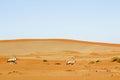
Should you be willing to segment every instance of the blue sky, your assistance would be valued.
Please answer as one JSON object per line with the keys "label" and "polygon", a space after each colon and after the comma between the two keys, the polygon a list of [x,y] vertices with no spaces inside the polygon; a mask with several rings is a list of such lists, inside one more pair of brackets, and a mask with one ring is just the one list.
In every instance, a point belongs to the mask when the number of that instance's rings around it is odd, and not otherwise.
{"label": "blue sky", "polygon": [[106,42],[111,43],[120,43],[120,0],[0,0],[0,39],[2,40],[6,39],[31,38],[64,38],[81,40],[90,41]]}

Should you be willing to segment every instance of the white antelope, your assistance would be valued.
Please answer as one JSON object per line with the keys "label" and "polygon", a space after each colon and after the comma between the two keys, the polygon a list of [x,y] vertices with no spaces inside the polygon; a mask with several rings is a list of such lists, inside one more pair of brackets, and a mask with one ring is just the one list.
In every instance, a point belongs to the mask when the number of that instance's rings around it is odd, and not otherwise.
{"label": "white antelope", "polygon": [[18,64],[16,62],[17,58],[9,58],[7,61],[7,63],[11,63]]}
{"label": "white antelope", "polygon": [[73,65],[77,62],[76,61],[73,57],[72,59],[68,60],[66,64],[67,65]]}

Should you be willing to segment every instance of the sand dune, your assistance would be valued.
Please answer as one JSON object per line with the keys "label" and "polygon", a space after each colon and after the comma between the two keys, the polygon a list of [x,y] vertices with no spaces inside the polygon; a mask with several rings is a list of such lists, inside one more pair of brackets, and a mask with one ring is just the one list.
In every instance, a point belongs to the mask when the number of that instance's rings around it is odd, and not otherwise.
{"label": "sand dune", "polygon": [[[120,63],[118,62],[112,62],[111,59],[116,56],[119,57],[120,57],[120,44],[112,44],[92,42],[78,41],[73,40],[55,39],[38,39],[34,40],[30,39],[32,40],[1,40],[0,43],[0,80],[102,80],[100,79],[107,80],[119,80],[120,78]],[[17,58],[17,64],[9,63],[7,63],[8,58],[10,58],[14,57],[15,55]],[[67,61],[72,58],[74,58],[75,62],[76,61],[74,65],[66,65]]]}
{"label": "sand dune", "polygon": [[114,44],[98,43],[89,42],[79,41],[70,40],[58,39],[49,39],[43,40],[45,39],[41,40],[43,39],[39,40],[40,39],[36,40],[38,39],[34,40],[34,39],[32,40],[8,40],[2,41],[1,39],[0,44],[0,55],[13,54],[11,55],[16,54],[23,54],[38,53],[52,53],[64,51],[66,50],[67,51],[72,51],[82,53],[94,53],[92,52],[97,53],[119,53],[120,49],[120,44]]}

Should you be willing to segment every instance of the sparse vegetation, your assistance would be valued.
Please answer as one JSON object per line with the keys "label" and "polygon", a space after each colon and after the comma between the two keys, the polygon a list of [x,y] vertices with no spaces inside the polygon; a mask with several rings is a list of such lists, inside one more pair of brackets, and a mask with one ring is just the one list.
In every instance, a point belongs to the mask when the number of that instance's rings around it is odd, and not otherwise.
{"label": "sparse vegetation", "polygon": [[120,57],[113,57],[111,60],[111,62],[116,62],[120,63]]}
{"label": "sparse vegetation", "polygon": [[94,64],[96,62],[94,61],[90,61],[89,64]]}
{"label": "sparse vegetation", "polygon": [[65,71],[69,72],[73,71],[75,70],[69,70],[71,69]]}
{"label": "sparse vegetation", "polygon": [[98,63],[101,61],[99,60],[94,61],[97,63]]}
{"label": "sparse vegetation", "polygon": [[101,60],[97,60],[95,61],[90,61],[89,64],[93,64],[101,62],[99,61]]}
{"label": "sparse vegetation", "polygon": [[43,60],[43,62],[48,62],[48,60]]}
{"label": "sparse vegetation", "polygon": [[61,65],[61,63],[55,63],[55,65]]}

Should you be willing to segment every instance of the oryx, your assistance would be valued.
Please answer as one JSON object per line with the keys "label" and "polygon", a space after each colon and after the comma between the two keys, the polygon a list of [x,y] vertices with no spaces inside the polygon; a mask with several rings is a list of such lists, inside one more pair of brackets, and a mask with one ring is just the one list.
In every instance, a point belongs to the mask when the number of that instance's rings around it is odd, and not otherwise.
{"label": "oryx", "polygon": [[73,65],[77,62],[76,61],[74,58],[72,58],[68,60],[67,59],[66,65]]}
{"label": "oryx", "polygon": [[15,57],[13,58],[9,58],[7,61],[7,63],[12,63],[17,64],[16,60],[17,62],[17,58]]}

